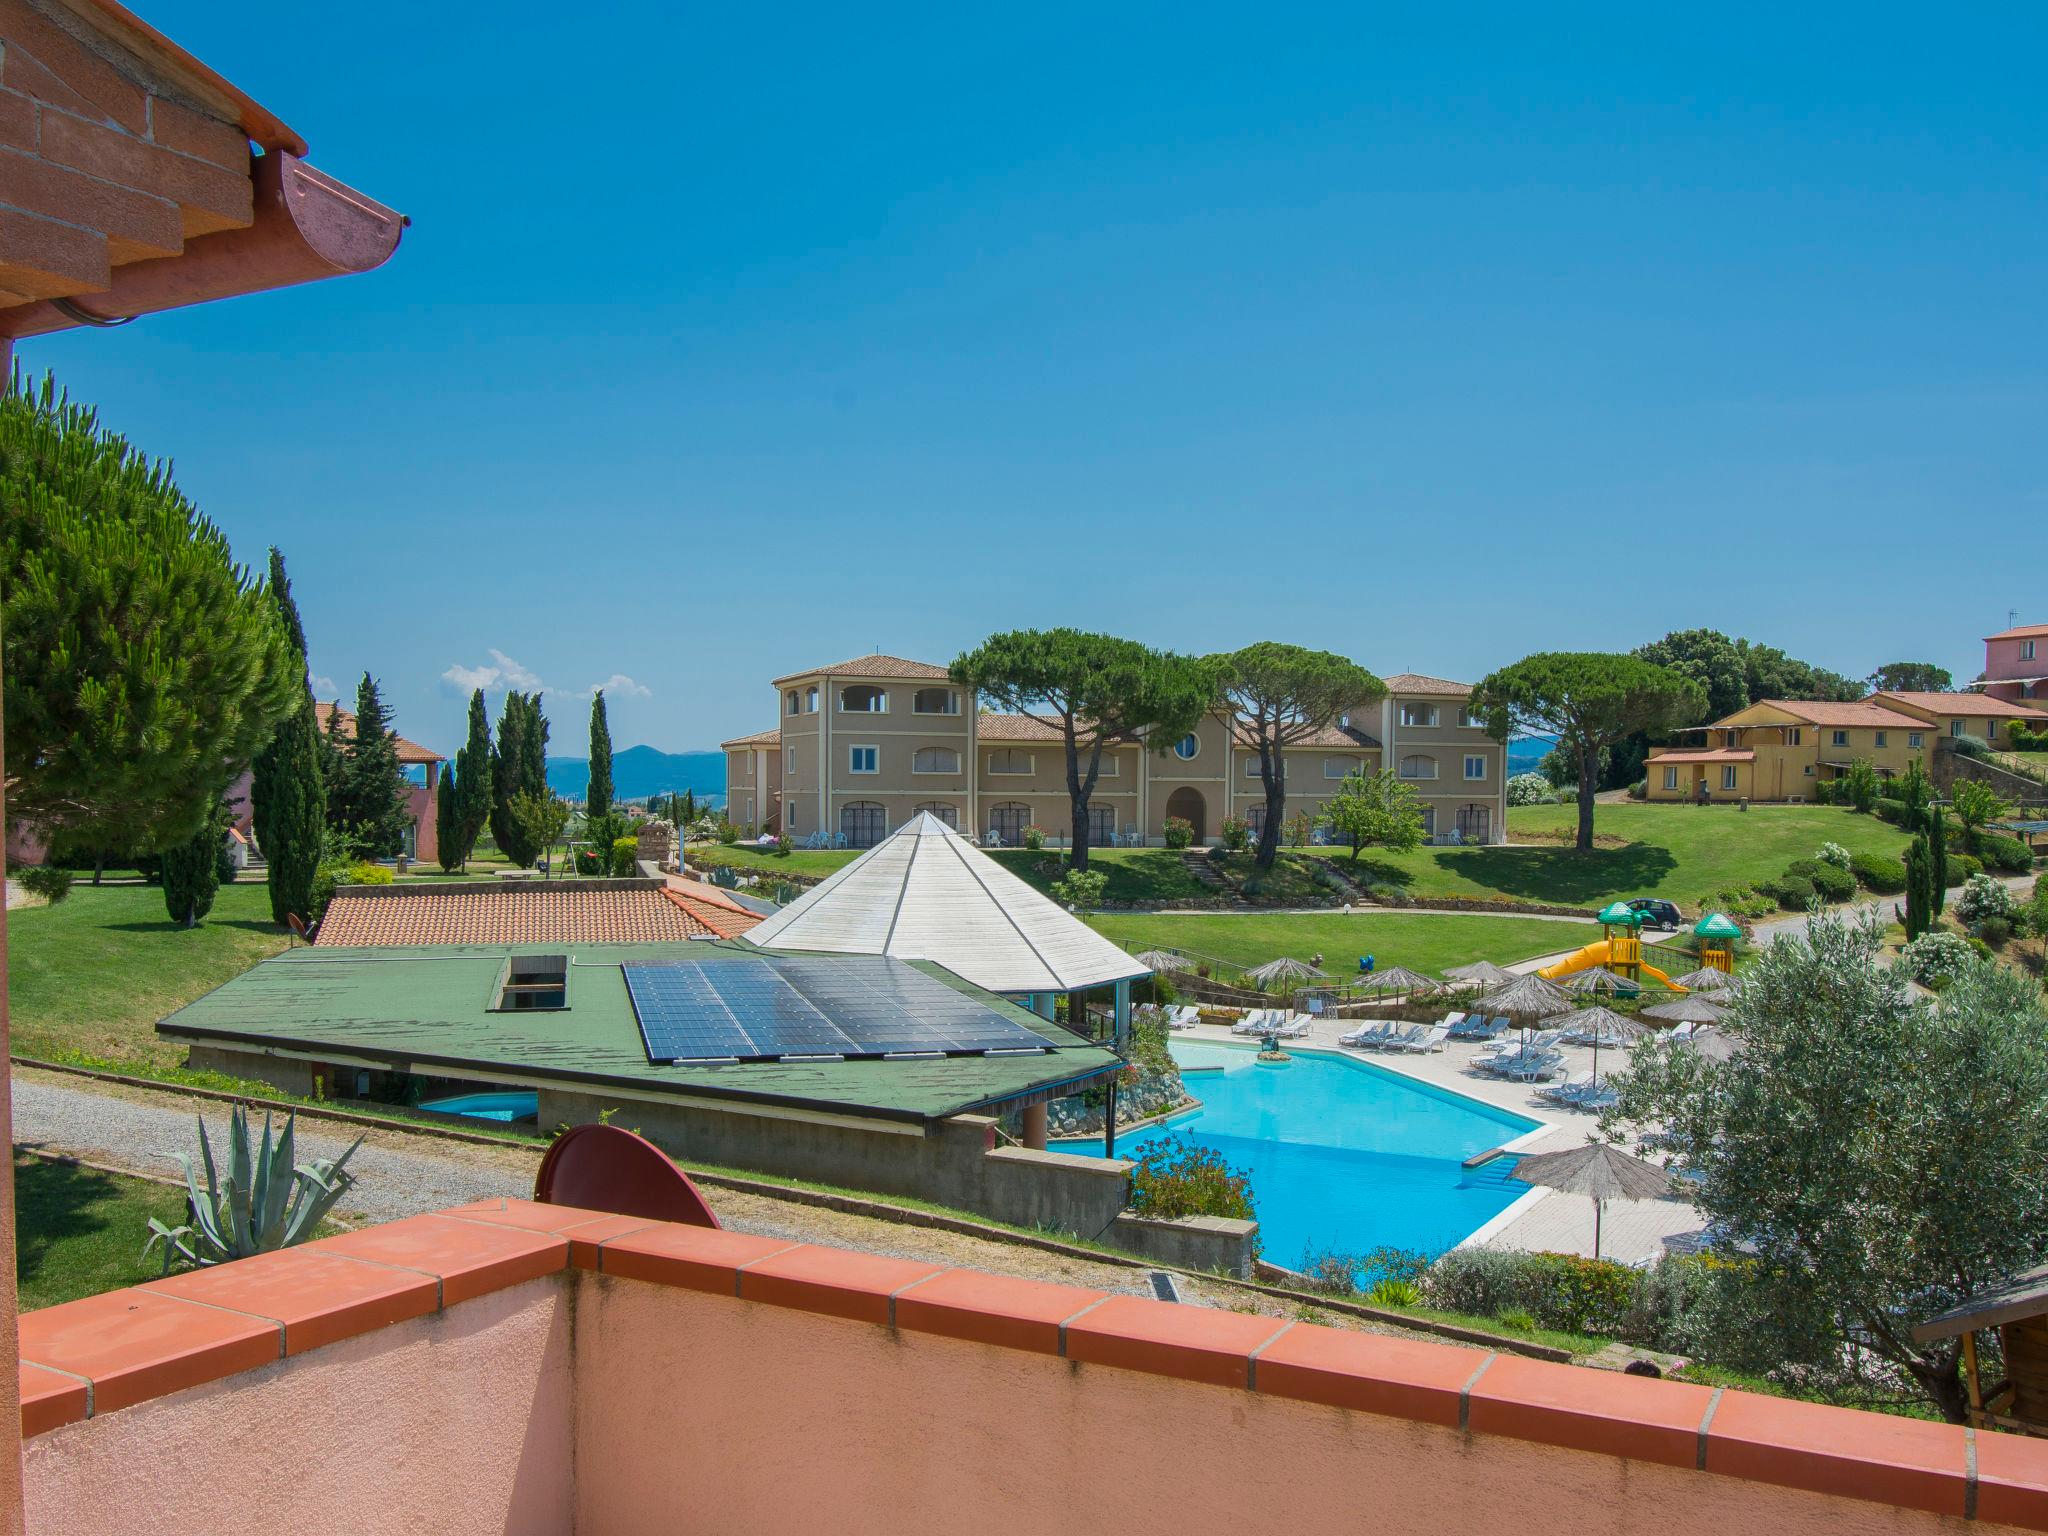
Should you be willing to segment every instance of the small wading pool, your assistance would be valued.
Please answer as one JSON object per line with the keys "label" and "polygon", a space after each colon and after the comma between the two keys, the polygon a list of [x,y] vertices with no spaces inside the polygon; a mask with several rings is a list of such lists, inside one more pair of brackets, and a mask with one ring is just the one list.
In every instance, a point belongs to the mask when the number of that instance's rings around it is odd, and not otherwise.
{"label": "small wading pool", "polygon": [[537,1119],[538,1105],[538,1091],[508,1091],[471,1094],[422,1102],[418,1107],[424,1110],[502,1123]]}
{"label": "small wading pool", "polygon": [[[1132,1156],[1162,1138],[1178,1135],[1249,1174],[1264,1254],[1274,1263],[1298,1268],[1310,1251],[1363,1254],[1383,1245],[1438,1254],[1462,1241],[1527,1192],[1529,1186],[1507,1176],[1508,1158],[1466,1171],[1462,1160],[1538,1129],[1541,1122],[1359,1060],[1316,1051],[1295,1051],[1285,1064],[1260,1065],[1256,1047],[1174,1040],[1170,1049],[1201,1109],[1117,1138],[1119,1156]],[[1101,1156],[1101,1138],[1056,1144],[1058,1150]]]}

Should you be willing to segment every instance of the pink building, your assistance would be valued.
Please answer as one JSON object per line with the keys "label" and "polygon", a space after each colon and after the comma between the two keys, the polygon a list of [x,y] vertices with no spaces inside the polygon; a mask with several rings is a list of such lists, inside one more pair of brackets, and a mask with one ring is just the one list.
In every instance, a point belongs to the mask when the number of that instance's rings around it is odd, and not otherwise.
{"label": "pink building", "polygon": [[1986,656],[1984,670],[1974,686],[1989,696],[2007,700],[2035,700],[2048,698],[2048,623],[2014,627],[1985,638]]}
{"label": "pink building", "polygon": [[[411,821],[404,852],[407,857],[429,862],[438,858],[437,815],[437,791],[440,766],[445,760],[441,755],[400,735],[396,737],[397,754],[408,780],[408,809]],[[250,774],[245,772],[230,787],[227,799],[234,816],[233,826],[246,836],[253,836]],[[334,720],[341,739],[353,740],[356,717],[337,703],[314,703],[318,728],[325,734]]]}

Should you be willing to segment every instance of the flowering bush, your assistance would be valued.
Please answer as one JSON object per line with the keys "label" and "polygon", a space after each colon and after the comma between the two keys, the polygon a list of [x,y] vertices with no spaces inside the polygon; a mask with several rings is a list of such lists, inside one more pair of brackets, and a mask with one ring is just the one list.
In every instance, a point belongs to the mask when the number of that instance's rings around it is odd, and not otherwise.
{"label": "flowering bush", "polygon": [[1138,1215],[1165,1220],[1191,1216],[1212,1216],[1245,1220],[1256,1220],[1248,1174],[1229,1166],[1215,1151],[1195,1146],[1179,1135],[1169,1135],[1155,1140],[1138,1156],[1132,1171],[1133,1209]]}
{"label": "flowering bush", "polygon": [[1979,872],[1968,877],[1954,904],[1955,913],[1959,921],[1972,928],[1989,918],[2012,919],[2015,908],[2010,890],[2004,883],[1987,874]]}
{"label": "flowering bush", "polygon": [[1193,839],[1193,827],[1191,822],[1184,818],[1169,815],[1165,820],[1163,828],[1166,846],[1170,849],[1186,849],[1191,846]]}
{"label": "flowering bush", "polygon": [[1830,841],[1823,843],[1814,856],[1818,862],[1846,871],[1852,868],[1852,857],[1849,851],[1840,844]]}
{"label": "flowering bush", "polygon": [[1227,851],[1236,852],[1242,851],[1249,845],[1249,823],[1241,817],[1229,816],[1222,822],[1220,832],[1223,846]]}
{"label": "flowering bush", "polygon": [[1505,787],[1508,806],[1518,806],[1551,803],[1555,798],[1554,788],[1543,775],[1536,773],[1522,773],[1509,778]]}
{"label": "flowering bush", "polygon": [[1915,980],[1926,986],[1939,987],[1951,982],[1970,965],[1976,954],[1966,939],[1946,929],[1933,929],[1908,943],[1901,952],[1899,962]]}
{"label": "flowering bush", "polygon": [[1044,829],[1032,823],[1022,829],[1023,842],[1026,849],[1034,851],[1043,849],[1046,837]]}

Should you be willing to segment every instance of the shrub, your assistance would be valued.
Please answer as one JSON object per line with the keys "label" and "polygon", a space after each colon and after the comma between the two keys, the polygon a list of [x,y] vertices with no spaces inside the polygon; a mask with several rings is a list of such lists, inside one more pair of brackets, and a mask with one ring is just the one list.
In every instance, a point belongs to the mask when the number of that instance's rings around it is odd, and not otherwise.
{"label": "shrub", "polygon": [[1845,871],[1851,870],[1852,864],[1852,857],[1847,849],[1838,843],[1830,841],[1823,843],[1814,856],[1815,860],[1821,864]]}
{"label": "shrub", "polygon": [[1836,780],[1823,780],[1816,782],[1813,788],[1813,799],[1816,804],[1827,805],[1835,805],[1845,803],[1842,781]]}
{"label": "shrub", "polygon": [[612,876],[620,878],[632,877],[637,871],[638,839],[633,836],[622,836],[612,841],[610,863]]}
{"label": "shrub", "polygon": [[1759,884],[1758,890],[1774,899],[1782,910],[1794,912],[1804,911],[1817,895],[1813,880],[1803,876],[1788,874],[1776,881]]}
{"label": "shrub", "polygon": [[358,859],[347,866],[346,883],[361,885],[388,885],[394,882],[394,872],[391,868],[365,860]]}
{"label": "shrub", "polygon": [[1551,803],[1555,798],[1555,788],[1539,773],[1524,773],[1509,777],[1505,786],[1507,804],[1511,807],[1518,806]]}
{"label": "shrub", "polygon": [[1413,905],[1413,899],[1404,887],[1390,883],[1383,882],[1371,884],[1365,888],[1365,893],[1373,902],[1390,907],[1403,908]]}
{"label": "shrub", "polygon": [[740,835],[740,829],[728,819],[721,816],[715,824],[714,829],[715,838],[721,844],[729,846],[737,843]]}
{"label": "shrub", "polygon": [[47,864],[24,868],[18,872],[17,879],[25,890],[52,905],[62,903],[70,893],[74,878],[71,871]]}
{"label": "shrub", "polygon": [[785,831],[777,834],[772,851],[774,856],[780,858],[786,858],[791,854],[793,846],[791,839]]}
{"label": "shrub", "polygon": [[1892,798],[1882,798],[1873,806],[1873,812],[1879,819],[1896,826],[1905,826],[1907,818],[1906,809],[1899,800]]}
{"label": "shrub", "polygon": [[1914,979],[1930,987],[1943,986],[1960,974],[1970,963],[1975,953],[1968,941],[1948,929],[1932,929],[1905,945],[1898,961]]}
{"label": "shrub", "polygon": [[1807,877],[1824,900],[1830,903],[1839,903],[1851,900],[1856,892],[1856,881],[1851,873],[1828,864],[1819,864]]}
{"label": "shrub", "polygon": [[1427,1302],[1442,1309],[1495,1317],[1505,1323],[1519,1314],[1522,1331],[1538,1326],[1574,1332],[1616,1335],[1623,1331],[1636,1307],[1642,1277],[1626,1264],[1559,1253],[1529,1253],[1483,1249],[1459,1249],[1446,1254],[1423,1276],[1422,1288]]}
{"label": "shrub", "polygon": [[1999,833],[1986,833],[1979,839],[1978,856],[1990,867],[2008,873],[2024,873],[2032,868],[2033,856],[2026,843],[2016,837]]}
{"label": "shrub", "polygon": [[2002,949],[2013,938],[2014,926],[2012,917],[1991,916],[1983,919],[1977,926],[1977,935],[1989,949],[1996,951]]}
{"label": "shrub", "polygon": [[[1193,825],[1187,819],[1175,816],[1169,816],[1164,820],[1163,829],[1165,844],[1168,849],[1183,850],[1191,847],[1193,839]],[[1027,839],[1030,832],[1027,828]]]}
{"label": "shrub", "polygon": [[1248,897],[1255,897],[1263,894],[1264,888],[1264,881],[1262,877],[1255,875],[1247,878],[1241,882],[1240,890],[1242,894]]}
{"label": "shrub", "polygon": [[1229,1166],[1215,1151],[1194,1146],[1180,1135],[1168,1135],[1153,1142],[1139,1154],[1132,1171],[1132,1207],[1138,1215],[1159,1219],[1204,1216],[1256,1220],[1248,1175]]}
{"label": "shrub", "polygon": [[606,873],[605,859],[595,850],[590,848],[577,848],[574,859],[574,867],[577,874],[586,877],[599,877]]}
{"label": "shrub", "polygon": [[1876,894],[1897,894],[1904,891],[1907,882],[1903,860],[1870,853],[1859,853],[1851,857],[1851,870],[1856,880],[1866,889]]}
{"label": "shrub", "polygon": [[1647,779],[1638,779],[1628,786],[1627,794],[1630,799],[1640,801],[1647,799]]}
{"label": "shrub", "polygon": [[1091,911],[1100,905],[1108,877],[1106,872],[1098,869],[1071,869],[1049,888],[1052,896],[1062,904],[1083,912]]}
{"label": "shrub", "polygon": [[1046,830],[1033,823],[1022,828],[1022,835],[1025,848],[1032,851],[1038,851],[1044,849],[1046,838]]}
{"label": "shrub", "polygon": [[1421,1294],[1419,1286],[1411,1280],[1386,1277],[1376,1282],[1366,1294],[1368,1301],[1377,1306],[1395,1308],[1411,1308],[1420,1304]]}
{"label": "shrub", "polygon": [[2014,722],[2008,730],[2008,747],[2015,752],[2027,752],[2048,751],[2048,728],[2033,730],[2021,722]]}
{"label": "shrub", "polygon": [[1985,759],[1991,755],[1991,747],[1985,739],[1977,736],[1965,734],[1947,738],[1949,748],[1959,755],[1974,759]]}
{"label": "shrub", "polygon": [[1955,900],[1954,911],[1958,920],[1967,926],[1976,927],[1988,918],[2011,919],[2015,906],[2011,893],[2004,883],[1989,874],[1977,873],[1967,879]]}
{"label": "shrub", "polygon": [[1225,817],[1221,824],[1220,833],[1223,847],[1230,852],[1244,851],[1249,843],[1249,825],[1243,818],[1235,816]]}
{"label": "shrub", "polygon": [[1973,855],[1950,852],[1947,859],[1948,875],[1948,885],[1953,886],[1967,883],[1970,877],[1982,872],[1983,866],[1982,860]]}

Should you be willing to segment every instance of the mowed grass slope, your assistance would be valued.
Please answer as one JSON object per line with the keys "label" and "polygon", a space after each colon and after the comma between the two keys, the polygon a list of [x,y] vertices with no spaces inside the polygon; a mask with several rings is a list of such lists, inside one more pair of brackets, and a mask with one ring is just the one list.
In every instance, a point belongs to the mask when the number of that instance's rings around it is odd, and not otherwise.
{"label": "mowed grass slope", "polygon": [[152,1029],[157,1020],[286,946],[288,934],[271,923],[267,887],[252,882],[222,886],[208,919],[189,931],[169,921],[160,887],[76,885],[69,899],[54,906],[18,909],[8,914],[8,984],[13,1050],[24,1056],[82,1055],[170,1064],[184,1060],[185,1048],[162,1043]]}
{"label": "mowed grass slope", "polygon": [[161,1250],[144,1259],[142,1251],[150,1235],[147,1223],[152,1216],[175,1229],[186,1221],[186,1195],[183,1189],[16,1154],[14,1165],[19,1305],[24,1312],[156,1279],[162,1271]]}

